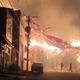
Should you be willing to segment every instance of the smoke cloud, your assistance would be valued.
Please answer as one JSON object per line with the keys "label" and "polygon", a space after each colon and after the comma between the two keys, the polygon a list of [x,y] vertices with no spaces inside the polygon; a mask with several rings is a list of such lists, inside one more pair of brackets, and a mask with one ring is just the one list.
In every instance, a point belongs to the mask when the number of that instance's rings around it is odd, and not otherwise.
{"label": "smoke cloud", "polygon": [[73,39],[80,39],[79,35],[80,37],[80,0],[33,0],[35,1],[29,0],[10,0],[12,4],[14,7],[15,8],[20,9],[23,14],[27,15],[38,16],[39,22],[42,26],[41,28],[44,29],[48,27],[51,27],[47,30],[49,34],[50,34],[58,36],[67,41],[71,41]]}

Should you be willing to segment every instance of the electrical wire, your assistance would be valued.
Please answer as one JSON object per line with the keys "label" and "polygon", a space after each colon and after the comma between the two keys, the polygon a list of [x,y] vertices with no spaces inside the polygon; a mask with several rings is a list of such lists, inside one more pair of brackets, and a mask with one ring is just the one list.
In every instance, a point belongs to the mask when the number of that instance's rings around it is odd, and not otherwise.
{"label": "electrical wire", "polygon": [[[19,26],[15,19],[14,18],[15,25],[18,27]],[[13,11],[16,16],[17,16],[15,12]],[[5,4],[4,1],[2,0],[4,4]],[[10,5],[11,5],[11,4],[10,3]],[[5,6],[6,6],[7,5],[5,5]],[[13,8],[12,7],[12,9],[13,9]],[[19,21],[19,20],[18,19],[18,21]]]}
{"label": "electrical wire", "polygon": [[5,4],[3,0],[2,1],[4,4],[4,8],[5,6]]}
{"label": "electrical wire", "polygon": [[[9,0],[8,1],[9,3],[13,10],[14,10],[13,6]],[[15,13],[14,11],[14,14],[17,18],[19,22],[19,18]],[[21,24],[23,27],[24,28],[25,28],[22,22],[21,23]]]}
{"label": "electrical wire", "polygon": [[2,7],[4,7],[2,2],[0,1]]}

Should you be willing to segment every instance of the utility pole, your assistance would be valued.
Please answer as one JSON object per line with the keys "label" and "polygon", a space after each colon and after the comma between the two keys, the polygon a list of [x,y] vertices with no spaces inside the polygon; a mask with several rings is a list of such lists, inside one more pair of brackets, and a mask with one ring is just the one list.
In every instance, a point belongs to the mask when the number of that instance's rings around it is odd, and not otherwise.
{"label": "utility pole", "polygon": [[28,73],[29,67],[29,51],[30,39],[30,34],[31,30],[30,23],[30,16],[28,16],[28,25],[25,29],[25,30],[27,33],[27,62],[26,67]]}
{"label": "utility pole", "polygon": [[28,25],[25,29],[25,30],[27,33],[27,62],[26,67],[28,73],[29,67],[29,48],[30,42],[30,38],[31,26],[30,28],[31,18],[29,17],[36,18],[38,17],[36,16],[27,16],[28,20],[27,19]]}

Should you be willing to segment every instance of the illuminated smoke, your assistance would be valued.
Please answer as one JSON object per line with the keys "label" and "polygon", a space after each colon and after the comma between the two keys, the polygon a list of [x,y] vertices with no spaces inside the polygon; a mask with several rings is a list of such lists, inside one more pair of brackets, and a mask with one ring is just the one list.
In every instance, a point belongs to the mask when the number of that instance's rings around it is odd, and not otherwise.
{"label": "illuminated smoke", "polygon": [[[53,34],[62,38],[67,41],[71,41],[71,39],[80,39],[79,34],[80,36],[80,29],[79,31],[80,27],[80,1],[78,0],[33,0],[35,1],[29,0],[10,0],[11,4],[12,2],[13,7],[20,9],[23,14],[27,15],[38,16],[38,18],[42,26],[41,28],[44,29],[47,27],[51,27],[52,28],[48,30],[47,29],[48,33]],[[8,1],[8,0],[5,1],[6,0],[2,0],[6,3],[4,4],[8,7],[11,7]]]}

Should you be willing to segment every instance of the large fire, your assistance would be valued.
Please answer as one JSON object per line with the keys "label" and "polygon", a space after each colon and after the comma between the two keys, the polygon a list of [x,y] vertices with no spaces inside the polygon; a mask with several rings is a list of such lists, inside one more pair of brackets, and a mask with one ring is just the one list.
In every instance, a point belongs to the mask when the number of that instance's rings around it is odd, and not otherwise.
{"label": "large fire", "polygon": [[49,50],[52,51],[53,51],[59,54],[59,52],[60,54],[62,50],[59,48],[58,47],[49,45],[45,42],[43,42],[41,43],[35,40],[31,40],[30,45],[30,47],[38,46]]}

